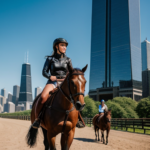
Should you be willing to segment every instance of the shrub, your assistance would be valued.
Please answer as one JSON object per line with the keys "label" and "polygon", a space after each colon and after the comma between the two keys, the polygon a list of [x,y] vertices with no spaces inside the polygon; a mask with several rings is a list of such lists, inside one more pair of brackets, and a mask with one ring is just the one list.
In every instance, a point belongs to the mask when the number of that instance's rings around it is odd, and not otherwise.
{"label": "shrub", "polygon": [[91,118],[92,117],[96,114],[98,113],[98,107],[96,107],[95,102],[92,98],[89,98],[89,96],[86,96],[84,99],[85,103],[86,103],[85,107],[81,113],[83,117],[87,117]]}
{"label": "shrub", "polygon": [[150,118],[150,97],[146,97],[148,98],[144,98],[140,100],[136,108],[136,111],[140,118]]}

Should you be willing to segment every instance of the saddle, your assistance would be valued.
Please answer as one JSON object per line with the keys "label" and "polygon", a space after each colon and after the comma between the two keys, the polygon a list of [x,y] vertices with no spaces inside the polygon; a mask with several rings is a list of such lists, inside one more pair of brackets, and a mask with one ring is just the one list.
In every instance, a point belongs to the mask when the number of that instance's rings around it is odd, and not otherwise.
{"label": "saddle", "polygon": [[54,93],[58,91],[58,87],[54,88],[51,92],[50,90],[49,95],[53,95]]}
{"label": "saddle", "polygon": [[104,114],[102,113],[103,114],[99,114],[99,116],[97,118],[97,123],[99,123],[101,118]]}
{"label": "saddle", "polygon": [[41,112],[41,117],[40,117],[42,121],[46,108],[49,106],[51,106],[53,101],[54,97],[58,90],[58,87],[55,88],[51,91],[49,92],[49,96],[46,102],[43,107],[42,111]]}

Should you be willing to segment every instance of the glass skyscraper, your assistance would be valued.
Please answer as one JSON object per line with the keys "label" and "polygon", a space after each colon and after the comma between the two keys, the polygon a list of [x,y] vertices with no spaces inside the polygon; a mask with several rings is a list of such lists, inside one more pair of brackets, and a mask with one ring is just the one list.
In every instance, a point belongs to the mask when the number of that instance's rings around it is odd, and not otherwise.
{"label": "glass skyscraper", "polygon": [[141,43],[142,57],[142,71],[149,69],[150,71],[150,42],[146,40]]}
{"label": "glass skyscraper", "polygon": [[[92,5],[92,18],[91,41],[91,51],[90,70],[90,74],[89,95],[93,93],[96,97],[98,94],[98,88],[108,89],[105,91],[104,89],[103,92],[108,94],[109,89],[119,86],[120,90],[126,88],[138,88],[141,89],[141,68],[142,70],[141,61],[141,51],[140,28],[140,0],[93,0]],[[118,96],[124,96],[133,97],[133,89],[131,93],[121,94]],[[113,94],[113,88],[112,92]]]}
{"label": "glass skyscraper", "polygon": [[19,96],[18,105],[22,104],[24,105],[24,109],[26,110],[31,109],[31,106],[33,102],[32,95],[32,90],[31,75],[31,65],[28,63],[24,63],[23,65],[22,63],[22,67],[21,78],[20,89]]}
{"label": "glass skyscraper", "polygon": [[31,76],[31,67],[29,63],[24,63],[22,66],[21,80],[20,89],[19,98],[19,102],[24,101],[28,101],[32,102],[33,101],[32,96],[32,91]]}
{"label": "glass skyscraper", "polygon": [[143,97],[147,97],[150,96],[150,42],[146,40],[145,40],[141,43],[142,57],[142,81],[143,93]]}

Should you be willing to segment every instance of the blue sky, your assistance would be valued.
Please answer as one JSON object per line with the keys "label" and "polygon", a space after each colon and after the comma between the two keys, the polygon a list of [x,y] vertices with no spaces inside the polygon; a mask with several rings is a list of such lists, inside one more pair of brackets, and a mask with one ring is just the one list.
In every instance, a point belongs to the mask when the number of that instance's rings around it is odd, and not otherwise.
{"label": "blue sky", "polygon": [[[82,68],[88,63],[88,68],[85,74],[85,77],[87,81],[85,94],[87,94],[89,89],[89,81],[90,59],[91,33],[91,24],[92,4],[92,0],[78,0],[74,1],[70,0],[20,0],[0,0],[0,89],[5,88],[7,92],[13,93],[13,85],[20,85],[22,64],[24,63],[25,54],[28,50],[29,54],[28,62],[31,64],[32,85],[33,99],[35,87],[39,86],[43,88],[48,80],[42,76],[42,72],[43,66],[45,61],[44,56],[51,54],[52,50],[52,43],[55,38],[62,37],[66,39],[69,43],[66,54],[72,59],[73,67],[77,67]],[[146,36],[150,42],[150,21],[149,17],[150,11],[149,7],[150,5],[150,0],[141,0],[140,3],[141,34],[141,41],[145,40]]]}

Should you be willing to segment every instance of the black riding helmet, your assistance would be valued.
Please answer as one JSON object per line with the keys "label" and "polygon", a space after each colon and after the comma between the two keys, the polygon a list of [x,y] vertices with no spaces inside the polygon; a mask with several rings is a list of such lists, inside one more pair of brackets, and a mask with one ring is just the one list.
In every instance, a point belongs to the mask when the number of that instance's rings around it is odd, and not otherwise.
{"label": "black riding helmet", "polygon": [[[66,43],[66,46],[68,46],[68,42],[63,38],[58,38],[54,40],[53,45],[53,49],[55,52],[56,48],[55,46],[59,43]],[[60,50],[59,52],[61,53]],[[58,50],[59,50],[59,49],[58,48]]]}

